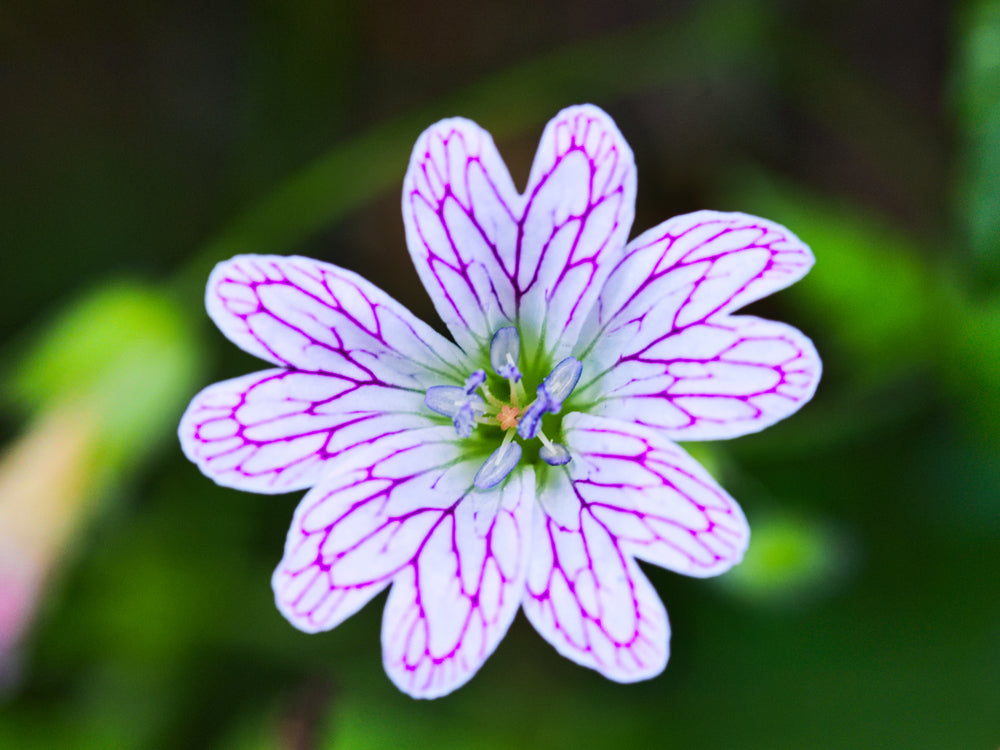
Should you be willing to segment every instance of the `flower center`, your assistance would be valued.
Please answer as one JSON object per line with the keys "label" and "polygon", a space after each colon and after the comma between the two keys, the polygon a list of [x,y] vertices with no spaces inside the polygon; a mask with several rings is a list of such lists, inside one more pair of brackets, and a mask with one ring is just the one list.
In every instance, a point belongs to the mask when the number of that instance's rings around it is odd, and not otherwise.
{"label": "flower center", "polygon": [[521,443],[537,438],[542,443],[537,455],[549,465],[564,465],[572,459],[566,446],[550,441],[541,430],[542,418],[547,414],[557,414],[579,380],[582,369],[581,363],[573,357],[568,357],[559,362],[537,387],[535,399],[524,406],[527,396],[517,364],[519,360],[519,335],[515,327],[504,327],[495,332],[490,347],[490,363],[495,373],[509,383],[509,397],[506,402],[489,391],[485,370],[477,370],[468,377],[463,386],[433,386],[426,391],[425,403],[430,409],[451,419],[459,436],[470,437],[474,428],[479,424],[497,426],[503,433],[502,443],[485,461],[476,474],[474,485],[480,489],[488,489],[497,485],[514,469],[522,455]]}
{"label": "flower center", "polygon": [[508,404],[502,406],[497,416],[500,428],[506,431],[516,427],[521,415],[521,410],[515,406]]}

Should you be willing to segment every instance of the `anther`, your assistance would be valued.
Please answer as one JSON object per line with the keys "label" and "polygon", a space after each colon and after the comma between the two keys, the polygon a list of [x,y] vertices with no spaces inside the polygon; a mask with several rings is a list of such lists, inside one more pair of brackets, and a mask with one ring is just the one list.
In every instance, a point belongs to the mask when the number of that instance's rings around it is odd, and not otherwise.
{"label": "anther", "polygon": [[557,466],[566,464],[572,459],[568,449],[562,445],[557,443],[547,442],[539,451],[539,457],[549,465]]}
{"label": "anther", "polygon": [[454,386],[431,386],[425,393],[425,405],[433,411],[437,413],[452,419],[457,433],[462,437],[469,437],[478,417],[485,413],[485,403],[480,395],[473,393],[468,393],[464,387]]}
{"label": "anther", "polygon": [[474,393],[477,389],[485,383],[486,379],[486,371],[481,369],[475,371],[466,379],[464,384],[465,392],[470,395]]}
{"label": "anther", "polygon": [[513,433],[508,433],[508,437],[501,444],[486,460],[475,475],[474,484],[478,489],[490,489],[500,483],[515,467],[520,459],[522,451],[520,445],[510,439]]}
{"label": "anther", "polygon": [[557,364],[543,382],[546,391],[551,403],[551,410],[556,413],[561,410],[562,403],[571,393],[579,381],[582,371],[582,363],[573,357],[567,357]]}
{"label": "anther", "polygon": [[519,358],[519,335],[517,329],[513,327],[505,327],[499,329],[493,336],[490,347],[490,362],[495,372],[503,378],[518,382],[521,378],[521,374],[516,365]]}

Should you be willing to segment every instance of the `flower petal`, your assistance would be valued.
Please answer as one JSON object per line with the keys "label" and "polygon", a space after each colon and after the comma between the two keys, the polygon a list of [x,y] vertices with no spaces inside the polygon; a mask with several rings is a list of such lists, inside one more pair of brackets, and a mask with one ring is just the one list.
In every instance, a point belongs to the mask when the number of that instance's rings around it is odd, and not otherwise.
{"label": "flower petal", "polygon": [[612,272],[588,320],[589,342],[579,342],[576,355],[587,360],[588,368],[573,400],[595,404],[593,412],[661,427],[674,440],[726,439],[757,431],[793,413],[814,394],[822,366],[810,339],[792,327],[755,318],[730,316],[729,312],[800,279],[814,262],[808,248],[783,227],[763,219],[740,214],[704,211],[674,218],[630,243],[625,259]]}
{"label": "flower petal", "polygon": [[563,468],[551,469],[534,523],[532,550],[524,609],[531,623],[564,655],[617,681],[633,681],[657,675],[667,662],[669,630],[666,614],[656,594],[635,563],[634,556],[690,576],[716,575],[741,560],[750,533],[739,507],[694,460],[655,430],[615,420],[574,413],[564,418],[565,438],[574,459]]}
{"label": "flower petal", "polygon": [[[568,486],[561,496],[544,502],[547,511],[567,528],[579,527],[574,517],[589,514],[608,531],[627,552],[649,562],[688,576],[703,577],[718,575],[741,561],[749,541],[749,528],[739,505],[698,463],[660,431],[620,420],[575,413],[564,418],[564,437],[574,459],[563,472]],[[563,519],[566,505],[575,511],[567,520]]]}
{"label": "flower petal", "polygon": [[441,468],[454,460],[457,451],[445,426],[409,431],[372,444],[359,444],[344,452],[325,481],[306,494],[297,509],[286,540],[285,554],[272,579],[278,608],[293,625],[309,633],[332,629],[390,582],[395,574],[409,564],[425,538],[454,504],[454,498],[432,488],[443,472]]}
{"label": "flower petal", "polygon": [[209,279],[206,295],[207,310],[222,332],[245,351],[283,367],[312,372],[333,373],[356,381],[423,390],[444,380],[462,380],[472,368],[457,347],[411,314],[407,309],[362,277],[333,265],[301,257],[243,255],[218,264]]}
{"label": "flower petal", "polygon": [[458,118],[441,121],[426,131],[417,142],[403,186],[403,211],[408,246],[419,274],[449,330],[466,352],[485,348],[496,330],[519,320],[523,346],[542,346],[558,354],[568,352],[613,263],[619,259],[634,215],[635,170],[631,151],[609,116],[591,104],[564,109],[544,130],[524,197],[518,194],[489,134],[474,123]]}
{"label": "flower petal", "polygon": [[510,478],[503,488],[486,494],[470,490],[479,459],[465,461],[450,426],[409,431],[343,452],[326,480],[306,495],[296,512],[282,560],[272,580],[279,610],[297,627],[308,632],[332,629],[390,583],[394,583],[384,615],[383,644],[387,673],[401,689],[419,698],[445,694],[470,678],[500,642],[516,612],[526,572],[527,534],[534,476],[528,471]]}
{"label": "flower petal", "polygon": [[674,440],[702,440],[725,439],[759,431],[797,411],[815,392],[822,366],[811,340],[789,325],[747,316],[726,316],[717,322],[691,325],[671,335],[664,336],[638,351],[624,351],[618,363],[593,384],[591,392],[598,395],[591,413],[657,426]]}
{"label": "flower petal", "polygon": [[556,361],[569,351],[613,264],[620,260],[634,217],[636,174],[631,150],[610,117],[592,104],[565,108],[546,126],[533,164],[525,194],[526,204],[517,253],[516,283],[522,334],[527,337],[529,347],[540,342],[543,350],[552,352]]}
{"label": "flower petal", "polygon": [[313,486],[324,476],[332,460],[346,447],[405,430],[435,424],[427,415],[420,392],[380,386],[330,374],[271,369],[214,384],[196,395],[180,421],[179,436],[185,455],[218,484],[246,491],[280,493]]}
{"label": "flower petal", "polygon": [[564,656],[577,663],[593,669],[618,682],[631,682],[653,677],[662,671],[668,659],[669,627],[666,613],[655,591],[637,565],[610,533],[590,513],[580,512],[578,529],[565,529],[536,505],[532,534],[532,551],[523,606],[526,616],[538,632]]}
{"label": "flower petal", "polygon": [[[385,669],[396,686],[413,697],[432,698],[446,694],[468,681],[495,649],[507,631],[519,607],[527,569],[527,554],[534,493],[534,476],[530,468],[513,475],[504,486],[488,493],[475,493],[456,503],[450,515],[445,515],[427,536],[413,562],[395,578],[384,612],[382,634]],[[478,519],[479,513],[494,514],[491,521]]]}
{"label": "flower petal", "polygon": [[457,118],[440,121],[421,134],[414,148],[404,182],[402,206],[408,248],[419,275],[438,312],[459,345],[469,353],[486,345],[495,331],[516,318],[516,297],[513,283],[518,225],[523,203],[488,132],[467,119]]}

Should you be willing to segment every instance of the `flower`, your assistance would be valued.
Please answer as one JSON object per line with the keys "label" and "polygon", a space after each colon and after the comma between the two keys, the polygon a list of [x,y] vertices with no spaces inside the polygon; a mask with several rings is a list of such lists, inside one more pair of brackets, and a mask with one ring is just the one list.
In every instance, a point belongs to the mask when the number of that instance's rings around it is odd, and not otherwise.
{"label": "flower", "polygon": [[180,439],[187,456],[220,485],[273,494],[311,487],[296,510],[282,559],[272,579],[278,608],[295,627],[308,632],[330,630],[391,584],[382,622],[384,665],[394,684],[414,697],[440,697],[468,681],[498,645],[519,610],[562,655],[622,683],[645,679],[662,672],[668,657],[669,626],[665,609],[635,559],[697,577],[717,575],[741,560],[750,531],[736,502],[676,442],[730,438],[760,430],[797,410],[814,392],[822,367],[810,339],[788,325],[730,313],[803,277],[813,262],[811,252],[787,228],[746,214],[702,211],[670,219],[629,242],[637,183],[632,153],[609,116],[592,105],[564,109],[545,128],[524,194],[518,194],[489,134],[468,119],[445,119],[423,132],[414,149],[403,187],[403,211],[409,255],[455,343],[438,334],[373,284],[342,268],[301,257],[239,256],[218,265],[208,281],[207,310],[222,332],[239,347],[276,367],[210,386],[196,396],[180,423]]}

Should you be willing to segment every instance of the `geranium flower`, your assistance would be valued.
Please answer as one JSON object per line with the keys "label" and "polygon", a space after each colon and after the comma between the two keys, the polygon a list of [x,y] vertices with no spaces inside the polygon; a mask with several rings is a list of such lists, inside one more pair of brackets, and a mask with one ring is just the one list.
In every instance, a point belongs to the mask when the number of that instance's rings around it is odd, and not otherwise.
{"label": "geranium flower", "polygon": [[749,529],[737,503],[675,442],[730,438],[759,430],[791,414],[814,394],[821,364],[809,339],[789,326],[731,312],[803,277],[813,262],[810,251],[787,228],[746,214],[705,211],[676,217],[628,242],[637,183],[632,153],[608,115],[591,105],[562,110],[544,131],[524,194],[518,194],[489,134],[468,119],[444,119],[420,135],[403,184],[403,216],[411,259],[455,343],[440,335],[377,287],[343,268],[300,257],[240,256],[218,265],[208,281],[207,311],[230,341],[277,367],[213,385],[197,395],[180,423],[180,438],[187,456],[220,485],[273,494],[312,487],[297,508],[273,583],[278,608],[294,626],[309,633],[333,628],[391,584],[381,627],[384,665],[394,684],[414,697],[440,697],[466,682],[496,648],[519,610],[562,655],[621,683],[656,676],[668,661],[667,613],[636,559],[692,576],[715,576],[741,560]]}

